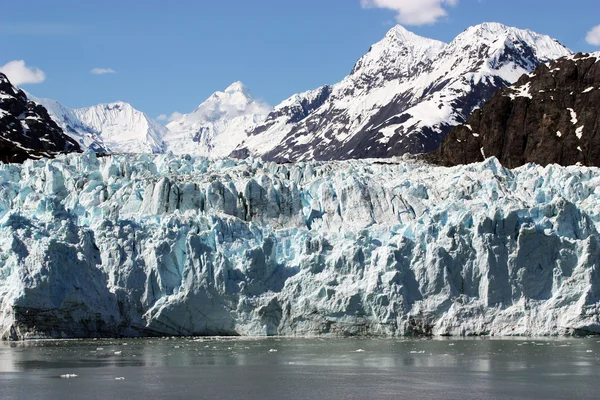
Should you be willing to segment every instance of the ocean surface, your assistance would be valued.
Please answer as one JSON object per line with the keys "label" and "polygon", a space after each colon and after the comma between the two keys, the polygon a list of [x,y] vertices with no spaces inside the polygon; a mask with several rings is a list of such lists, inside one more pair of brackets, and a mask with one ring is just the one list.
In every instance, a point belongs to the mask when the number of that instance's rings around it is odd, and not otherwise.
{"label": "ocean surface", "polygon": [[194,339],[151,339],[0,342],[0,400],[59,399],[108,399],[112,400],[163,399],[259,399],[263,400],[302,399],[540,399],[600,399],[600,338],[574,339],[385,339],[249,339],[198,338]]}

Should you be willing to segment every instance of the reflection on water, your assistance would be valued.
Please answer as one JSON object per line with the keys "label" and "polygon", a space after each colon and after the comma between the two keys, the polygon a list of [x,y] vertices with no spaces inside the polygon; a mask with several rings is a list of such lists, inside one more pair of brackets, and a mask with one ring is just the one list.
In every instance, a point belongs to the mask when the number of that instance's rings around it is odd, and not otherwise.
{"label": "reflection on water", "polygon": [[[52,399],[66,398],[91,400],[105,398],[134,400],[160,397],[182,399],[190,398],[297,399],[414,399],[459,399],[596,398],[599,390],[600,342],[594,338],[586,339],[499,340],[493,339],[399,340],[253,339],[198,338],[194,339],[147,339],[59,341],[38,341],[0,344],[0,400],[37,398]],[[64,374],[77,374],[75,379],[59,379]]]}

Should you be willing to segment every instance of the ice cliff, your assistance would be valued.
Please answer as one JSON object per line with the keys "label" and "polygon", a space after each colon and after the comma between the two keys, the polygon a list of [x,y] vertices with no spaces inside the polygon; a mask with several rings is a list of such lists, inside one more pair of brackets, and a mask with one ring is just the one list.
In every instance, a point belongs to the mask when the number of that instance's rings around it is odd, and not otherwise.
{"label": "ice cliff", "polygon": [[0,164],[0,336],[7,338],[168,335],[367,335],[396,336],[410,334],[457,335],[536,335],[600,333],[600,168],[527,165],[513,170],[504,169],[495,159],[467,166],[443,168],[410,161],[374,161],[315,162],[281,165],[257,161],[142,155],[97,157],[92,153],[63,155],[53,160],[29,160],[22,164]]}

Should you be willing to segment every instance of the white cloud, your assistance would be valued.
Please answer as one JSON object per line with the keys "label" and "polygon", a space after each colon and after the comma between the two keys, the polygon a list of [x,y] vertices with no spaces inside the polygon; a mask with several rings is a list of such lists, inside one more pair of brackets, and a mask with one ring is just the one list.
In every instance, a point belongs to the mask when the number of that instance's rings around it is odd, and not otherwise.
{"label": "white cloud", "polygon": [[396,20],[400,23],[410,25],[419,25],[432,24],[438,21],[438,19],[446,16],[448,11],[443,7],[450,6],[454,6],[458,4],[458,0],[361,0],[361,4],[363,8],[386,8],[397,12]]}
{"label": "white cloud", "polygon": [[116,71],[110,68],[92,68],[94,69],[90,70],[90,73],[97,75],[110,74],[115,74],[116,72]]}
{"label": "white cloud", "polygon": [[168,121],[171,122],[175,120],[180,119],[184,114],[178,112],[174,112],[168,117]]}
{"label": "white cloud", "polygon": [[14,60],[0,67],[0,71],[6,75],[13,85],[18,86],[24,84],[35,84],[43,82],[46,77],[45,73],[40,69],[33,67],[28,67],[23,60]]}
{"label": "white cloud", "polygon": [[183,114],[178,112],[174,112],[169,116],[165,114],[161,114],[158,116],[156,118],[157,121],[166,121],[171,122],[180,118],[184,115]]}
{"label": "white cloud", "polygon": [[597,25],[589,31],[586,37],[586,41],[590,44],[596,46],[600,46],[600,25]]}

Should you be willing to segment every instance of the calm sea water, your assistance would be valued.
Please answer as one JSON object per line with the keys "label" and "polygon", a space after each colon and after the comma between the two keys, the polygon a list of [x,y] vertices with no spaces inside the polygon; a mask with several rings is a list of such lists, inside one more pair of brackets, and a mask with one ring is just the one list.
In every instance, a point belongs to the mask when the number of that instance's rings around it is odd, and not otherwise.
{"label": "calm sea water", "polygon": [[[361,399],[600,399],[600,338],[580,339],[498,340],[494,339],[446,340],[225,339],[205,338],[199,339],[40,341],[20,343],[0,343],[0,400],[61,399],[109,399],[113,400],[162,399]],[[75,373],[73,378],[60,377]]]}

